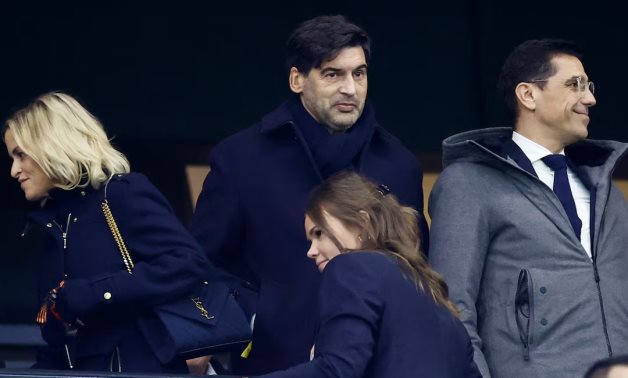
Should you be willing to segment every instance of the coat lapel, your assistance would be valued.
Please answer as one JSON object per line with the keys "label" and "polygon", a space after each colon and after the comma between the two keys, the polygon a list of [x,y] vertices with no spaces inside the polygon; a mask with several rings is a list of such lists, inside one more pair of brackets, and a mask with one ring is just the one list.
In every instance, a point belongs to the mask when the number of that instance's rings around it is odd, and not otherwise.
{"label": "coat lapel", "polygon": [[[531,201],[533,205],[551,221],[567,238],[580,245],[579,239],[575,237],[572,227],[562,205],[552,190],[543,183],[539,184],[539,179],[530,161],[521,149],[512,139],[508,139],[502,146],[502,151],[509,163],[514,166],[520,168],[515,170],[510,169],[506,172],[516,184],[516,186],[522,194]],[[530,174],[528,175],[522,174],[521,169]],[[553,206],[546,206],[549,202]]]}

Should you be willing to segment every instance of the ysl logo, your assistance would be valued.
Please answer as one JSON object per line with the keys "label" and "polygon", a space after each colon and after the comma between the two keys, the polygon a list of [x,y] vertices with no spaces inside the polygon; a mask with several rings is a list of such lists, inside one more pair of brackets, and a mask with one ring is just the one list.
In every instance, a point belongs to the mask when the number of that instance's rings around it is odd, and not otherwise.
{"label": "ysl logo", "polygon": [[195,298],[191,298],[195,305],[199,310],[202,316],[203,316],[209,320],[213,319],[215,317],[212,315],[210,316],[208,312],[204,307],[199,297]]}

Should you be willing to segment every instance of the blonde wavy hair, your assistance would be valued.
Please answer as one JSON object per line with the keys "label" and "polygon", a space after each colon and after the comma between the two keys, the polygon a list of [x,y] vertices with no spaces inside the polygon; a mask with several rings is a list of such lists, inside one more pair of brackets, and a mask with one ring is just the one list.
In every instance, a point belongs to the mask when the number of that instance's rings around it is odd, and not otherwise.
{"label": "blonde wavy hair", "polygon": [[379,252],[394,258],[399,264],[406,276],[414,282],[417,288],[431,296],[435,302],[448,310],[456,316],[460,313],[448,297],[448,287],[442,277],[429,266],[424,255],[420,250],[420,237],[418,229],[418,213],[413,208],[401,205],[393,194],[385,187],[379,186],[368,179],[354,172],[341,172],[329,178],[311,193],[306,208],[306,213],[312,220],[334,243],[343,252],[352,252],[340,243],[330,228],[325,216],[325,212],[337,219],[349,230],[357,230],[362,242],[359,250]]}
{"label": "blonde wavy hair", "polygon": [[52,92],[40,96],[29,105],[18,111],[6,121],[2,136],[10,129],[17,145],[38,164],[56,187],[68,190],[78,187],[85,187],[89,185],[97,189],[113,175],[130,172],[130,165],[126,157],[112,146],[101,123],[75,99],[69,95],[59,92]]}

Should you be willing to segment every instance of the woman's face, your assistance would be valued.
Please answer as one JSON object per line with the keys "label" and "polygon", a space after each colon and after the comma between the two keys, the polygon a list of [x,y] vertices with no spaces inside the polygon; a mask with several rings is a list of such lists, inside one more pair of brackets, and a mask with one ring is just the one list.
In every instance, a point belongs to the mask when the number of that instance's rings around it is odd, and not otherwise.
{"label": "woman's face", "polygon": [[11,128],[5,132],[4,139],[8,153],[13,162],[11,168],[11,176],[17,179],[21,187],[25,194],[25,198],[29,201],[36,201],[45,198],[49,191],[54,188],[54,184],[43,171],[40,166],[17,145],[13,136]]}
{"label": "woman's face", "polygon": [[[321,229],[310,217],[306,215],[305,220],[305,230],[307,239],[311,241],[311,246],[307,253],[308,258],[315,260],[318,270],[322,272],[329,261],[341,253],[341,251],[336,245],[326,232]],[[324,216],[329,228],[333,235],[340,243],[343,249],[356,249],[360,248],[362,244],[357,231],[352,231],[347,228],[336,218],[324,211]]]}

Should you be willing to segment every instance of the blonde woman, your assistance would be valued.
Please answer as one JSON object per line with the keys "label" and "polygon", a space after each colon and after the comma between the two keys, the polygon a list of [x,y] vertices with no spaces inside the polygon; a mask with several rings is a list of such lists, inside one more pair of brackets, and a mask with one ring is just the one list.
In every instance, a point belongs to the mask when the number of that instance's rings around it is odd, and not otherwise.
{"label": "blonde woman", "polygon": [[357,173],[347,172],[333,176],[312,192],[306,209],[305,232],[312,245],[307,253],[323,275],[318,299],[319,313],[319,330],[313,350],[312,361],[287,370],[268,374],[264,378],[381,377],[433,377],[446,378],[481,377],[473,361],[473,350],[465,329],[456,316],[457,310],[448,298],[447,287],[442,278],[429,267],[419,249],[420,242],[417,230],[417,211],[401,205],[385,186],[375,184]]}
{"label": "blonde woman", "polygon": [[[112,147],[100,122],[71,96],[57,92],[43,95],[8,119],[2,133],[9,155],[12,159],[11,176],[17,180],[28,201],[37,201],[42,206],[29,216],[29,228],[43,230],[43,249],[39,257],[39,295],[42,307],[37,317],[47,346],[38,352],[35,368],[136,372],[187,372],[185,361],[175,360],[165,365],[157,360],[138,325],[138,319],[153,316],[151,310],[154,305],[184,294],[201,280],[208,264],[199,247],[178,221],[166,199],[142,174],[130,173],[129,163],[124,155]],[[123,261],[101,207],[106,200],[135,263],[131,274]]]}

